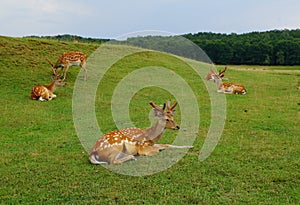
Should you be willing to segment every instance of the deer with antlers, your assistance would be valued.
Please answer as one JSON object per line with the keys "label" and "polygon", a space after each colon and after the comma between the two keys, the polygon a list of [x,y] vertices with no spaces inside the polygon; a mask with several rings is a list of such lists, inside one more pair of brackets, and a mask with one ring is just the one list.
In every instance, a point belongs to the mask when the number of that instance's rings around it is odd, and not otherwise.
{"label": "deer with antlers", "polygon": [[52,80],[52,83],[48,85],[37,85],[33,87],[31,92],[30,94],[30,98],[33,100],[45,101],[49,101],[56,97],[56,95],[52,93],[55,91],[56,85],[60,86],[64,86],[65,84],[58,78],[61,76],[55,77],[51,76]]}
{"label": "deer with antlers", "polygon": [[[150,104],[153,108],[155,116],[158,118],[157,122],[151,127],[146,129],[134,128],[127,128],[120,130],[113,131],[103,135],[99,140],[97,140],[91,151],[89,158],[92,164],[119,164],[131,160],[136,160],[136,156],[149,156],[153,155],[158,154],[160,150],[172,148],[178,148],[185,149],[191,148],[194,146],[179,146],[168,144],[155,144],[162,136],[163,133],[166,128],[176,130],[180,128],[176,123],[173,118],[175,112],[174,108],[176,107],[177,103],[171,106],[169,101],[161,108],[151,101]],[[165,107],[167,108],[165,112]]]}
{"label": "deer with antlers", "polygon": [[81,52],[75,51],[77,52],[72,52],[64,53],[57,61],[55,65],[54,66],[48,57],[46,57],[46,59],[52,67],[52,70],[55,76],[57,76],[57,69],[61,67],[63,68],[63,78],[62,80],[64,81],[66,77],[66,73],[69,67],[72,66],[80,66],[84,71],[85,72],[84,79],[85,81],[87,78],[87,71],[86,67],[87,55]]}
{"label": "deer with antlers", "polygon": [[206,80],[210,81],[214,81],[216,80],[216,76],[217,77],[222,79],[224,76],[227,69],[227,65],[222,72],[221,70],[217,75],[212,68],[211,66],[210,71],[206,76]]}
{"label": "deer with antlers", "polygon": [[215,71],[211,68],[210,67],[210,72],[208,73],[212,76],[211,80],[213,80],[217,85],[217,91],[221,93],[230,94],[246,94],[246,89],[244,85],[235,83],[223,83],[222,81],[222,77],[220,76],[220,72],[219,74],[215,73]]}

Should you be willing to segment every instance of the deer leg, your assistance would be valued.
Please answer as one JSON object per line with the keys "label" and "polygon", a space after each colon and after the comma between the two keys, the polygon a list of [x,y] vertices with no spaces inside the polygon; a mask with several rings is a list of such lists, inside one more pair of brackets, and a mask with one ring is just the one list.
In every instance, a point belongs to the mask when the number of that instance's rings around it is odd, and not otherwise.
{"label": "deer leg", "polygon": [[154,144],[153,147],[157,148],[159,150],[170,149],[170,148],[185,149],[189,149],[194,147],[192,146],[181,146],[166,144]]}
{"label": "deer leg", "polygon": [[49,98],[54,99],[52,98],[56,98],[56,95],[51,92],[49,94]]}
{"label": "deer leg", "polygon": [[151,156],[159,153],[159,149],[156,147],[150,146],[147,146],[140,148],[138,152],[139,155],[147,156]]}
{"label": "deer leg", "polygon": [[47,99],[44,99],[41,95],[38,100],[41,101],[45,101]]}
{"label": "deer leg", "polygon": [[120,164],[127,161],[132,160],[136,160],[136,158],[132,155],[126,154],[120,151],[115,150],[111,153],[109,153],[109,151],[105,153],[100,153],[100,157],[99,154],[97,151],[95,151],[91,153],[89,158],[91,163],[94,164]]}
{"label": "deer leg", "polygon": [[62,81],[64,81],[65,80],[67,71],[69,67],[69,65],[68,65],[64,67],[63,70],[63,77]]}
{"label": "deer leg", "polygon": [[84,62],[81,66],[81,67],[84,71],[85,72],[84,79],[85,80],[87,80],[87,74],[86,63]]}
{"label": "deer leg", "polygon": [[100,158],[98,153],[99,152],[95,151],[91,153],[89,159],[92,164],[109,164],[108,160],[104,160]]}
{"label": "deer leg", "polygon": [[51,93],[48,93],[44,96],[39,98],[42,98],[44,102],[44,100],[45,100],[49,101],[53,99],[52,98]]}
{"label": "deer leg", "polygon": [[30,96],[30,97],[32,100],[36,100],[37,98],[37,96],[33,93],[35,92],[31,91]]}
{"label": "deer leg", "polygon": [[49,101],[56,97],[57,96],[50,91],[48,91],[48,93],[46,97],[45,96],[46,100],[48,100]]}
{"label": "deer leg", "polygon": [[133,156],[135,155],[129,155],[122,152],[119,152],[115,157],[113,161],[112,160],[112,164],[120,164],[127,161],[131,160],[135,160],[137,159]]}

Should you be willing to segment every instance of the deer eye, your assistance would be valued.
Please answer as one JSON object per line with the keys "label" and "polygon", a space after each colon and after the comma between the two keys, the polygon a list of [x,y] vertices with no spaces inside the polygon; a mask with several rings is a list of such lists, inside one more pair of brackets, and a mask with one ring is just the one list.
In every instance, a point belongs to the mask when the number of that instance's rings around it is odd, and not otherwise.
{"label": "deer eye", "polygon": [[171,120],[167,119],[165,120],[168,122]]}

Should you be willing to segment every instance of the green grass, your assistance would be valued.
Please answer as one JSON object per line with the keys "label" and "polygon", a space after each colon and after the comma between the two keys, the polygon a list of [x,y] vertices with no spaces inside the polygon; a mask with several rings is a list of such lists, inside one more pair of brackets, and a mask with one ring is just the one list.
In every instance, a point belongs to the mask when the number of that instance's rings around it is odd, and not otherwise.
{"label": "green grass", "polygon": [[[49,102],[30,101],[29,94],[32,86],[38,84],[46,84],[50,82],[51,68],[45,60],[46,55],[54,62],[63,52],[78,50],[85,52],[89,55],[98,48],[96,44],[69,43],[47,40],[0,37],[0,102],[1,106],[0,131],[0,204],[159,204],[299,204],[300,176],[300,143],[299,139],[300,127],[300,109],[297,104],[300,100],[300,91],[295,88],[299,83],[299,72],[294,71],[281,73],[275,72],[229,69],[225,75],[230,81],[244,84],[248,91],[247,95],[227,95],[227,119],[222,137],[212,155],[203,162],[199,162],[198,155],[210,125],[210,102],[206,91],[198,76],[186,64],[174,57],[156,52],[143,52],[126,57],[112,66],[98,86],[96,105],[96,113],[99,125],[106,132],[116,128],[111,115],[110,104],[112,93],[119,80],[132,71],[142,66],[156,65],[166,67],[173,70],[187,81],[196,95],[201,115],[200,128],[194,146],[183,159],[169,169],[153,175],[138,177],[116,174],[101,166],[90,165],[88,156],[77,137],[73,122],[72,111],[72,102],[73,88],[79,69],[78,67],[71,67],[68,72],[65,87],[58,87],[55,93],[57,98]],[[169,99],[175,99],[170,93],[162,89],[149,87],[139,91],[132,99],[130,105],[130,117],[137,127],[150,127],[148,119],[150,108],[148,103],[152,100],[160,104]],[[166,131],[161,142],[172,142],[174,131]],[[270,70],[300,70],[288,67],[272,68]],[[178,107],[175,120],[180,123],[181,108]]]}

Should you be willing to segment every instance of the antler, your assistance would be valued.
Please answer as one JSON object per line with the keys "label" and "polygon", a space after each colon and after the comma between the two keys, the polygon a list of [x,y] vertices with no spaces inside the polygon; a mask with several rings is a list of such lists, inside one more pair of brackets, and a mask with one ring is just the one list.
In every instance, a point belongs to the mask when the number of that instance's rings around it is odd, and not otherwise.
{"label": "antler", "polygon": [[[163,114],[164,110],[164,109],[163,109],[158,106],[153,102],[148,103],[154,108],[162,112]],[[164,103],[164,107],[165,109],[165,104]]]}
{"label": "antler", "polygon": [[212,73],[213,74],[217,75],[217,74],[214,70],[212,66],[210,66],[210,70]]}
{"label": "antler", "polygon": [[166,104],[167,110],[170,110],[170,101],[167,101]]}
{"label": "antler", "polygon": [[226,72],[227,68],[227,66],[226,66],[223,71],[219,72],[219,75],[221,78],[224,77],[224,73]]}
{"label": "antler", "polygon": [[169,109],[172,110],[177,106],[177,102],[173,103],[175,104]]}
{"label": "antler", "polygon": [[170,106],[170,101],[167,101],[166,105],[167,103],[167,110],[172,110],[177,106],[177,102],[175,102],[173,106]]}
{"label": "antler", "polygon": [[45,57],[46,61],[53,67],[53,64],[48,57]]}

